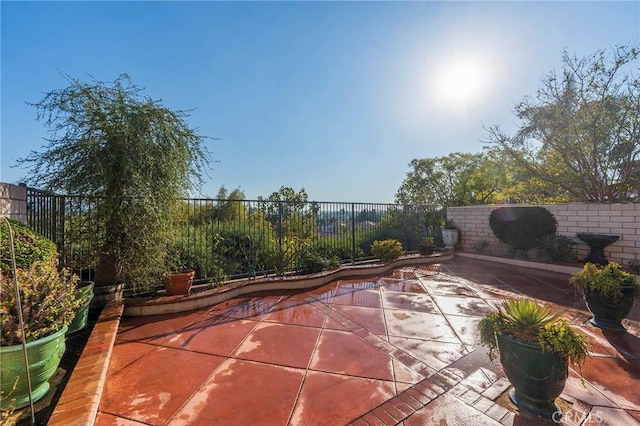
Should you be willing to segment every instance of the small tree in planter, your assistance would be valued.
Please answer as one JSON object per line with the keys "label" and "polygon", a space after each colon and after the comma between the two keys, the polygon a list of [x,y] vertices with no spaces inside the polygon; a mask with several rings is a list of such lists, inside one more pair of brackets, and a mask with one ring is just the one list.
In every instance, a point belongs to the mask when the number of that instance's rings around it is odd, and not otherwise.
{"label": "small tree in planter", "polygon": [[624,331],[621,321],[628,315],[634,303],[634,299],[640,294],[640,283],[634,275],[621,269],[619,264],[612,262],[604,266],[589,263],[585,264],[582,270],[572,275],[569,283],[582,291],[588,308],[595,316],[590,320],[593,325],[602,328]]}
{"label": "small tree in planter", "polygon": [[187,113],[166,108],[158,101],[141,95],[141,89],[134,85],[128,76],[122,75],[110,83],[94,80],[89,84],[66,76],[70,86],[47,93],[40,102],[33,104],[51,135],[44,152],[34,152],[17,162],[31,167],[27,182],[52,191],[63,191],[70,194],[91,195],[100,200],[96,205],[96,217],[102,230],[100,256],[94,279],[97,287],[124,282],[136,292],[144,292],[161,283],[167,269],[164,262],[171,235],[173,215],[180,198],[202,182],[201,174],[210,163],[210,155],[203,143],[205,139],[188,126],[185,120]]}
{"label": "small tree in planter", "polygon": [[568,363],[581,366],[587,354],[587,345],[585,337],[577,333],[562,319],[553,314],[546,308],[529,299],[504,301],[497,310],[484,316],[479,325],[481,343],[489,348],[489,355],[492,360],[498,352],[506,375],[514,387],[509,395],[512,401],[521,409],[529,411],[541,416],[550,417],[559,410],[553,401],[561,394],[568,376]]}

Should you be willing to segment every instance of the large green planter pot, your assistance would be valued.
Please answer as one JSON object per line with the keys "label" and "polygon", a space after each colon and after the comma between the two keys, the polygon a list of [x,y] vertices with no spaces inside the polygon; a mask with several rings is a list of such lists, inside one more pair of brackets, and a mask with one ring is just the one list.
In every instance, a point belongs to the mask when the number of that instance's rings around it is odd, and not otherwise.
{"label": "large green planter pot", "polygon": [[[63,329],[49,336],[30,342],[26,344],[29,363],[29,371],[31,376],[32,398],[34,402],[42,398],[49,391],[50,385],[48,381],[55,372],[65,351],[65,335],[67,331],[66,325]],[[18,409],[29,405],[29,393],[22,345],[0,346],[0,388],[2,395],[0,402],[0,407],[4,409],[10,407]]]}
{"label": "large green planter pot", "polygon": [[498,334],[498,343],[501,362],[506,375],[513,387],[509,395],[511,400],[519,408],[544,417],[552,417],[555,413],[560,411],[554,401],[563,391],[568,374],[568,366],[566,358],[561,357],[553,353],[543,352],[538,344],[530,343]]}
{"label": "large green planter pot", "polygon": [[87,326],[89,310],[94,294],[94,282],[90,281],[81,281],[77,284],[76,297],[82,302],[76,313],[76,315],[71,323],[68,327],[68,334],[72,334],[81,331]]}
{"label": "large green planter pot", "polygon": [[622,286],[623,298],[619,301],[614,303],[611,299],[600,294],[600,292],[589,289],[585,289],[584,296],[588,309],[592,312],[594,316],[590,321],[593,325],[601,328],[622,331],[626,331],[620,321],[627,317],[634,303],[634,286]]}

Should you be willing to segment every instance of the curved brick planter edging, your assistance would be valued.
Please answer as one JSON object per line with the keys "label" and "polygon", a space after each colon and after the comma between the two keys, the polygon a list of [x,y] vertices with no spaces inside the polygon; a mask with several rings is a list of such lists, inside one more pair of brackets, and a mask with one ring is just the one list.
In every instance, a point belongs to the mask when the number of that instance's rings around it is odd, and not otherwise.
{"label": "curved brick planter edging", "polygon": [[344,266],[336,270],[312,274],[281,278],[261,278],[229,284],[222,287],[203,291],[184,296],[165,296],[149,300],[143,299],[124,299],[124,316],[144,316],[184,312],[218,304],[236,297],[251,293],[275,290],[292,290],[312,288],[317,287],[341,278],[351,278],[383,274],[397,267],[437,263],[453,259],[456,252],[451,251],[427,256],[408,256],[383,264],[378,264],[358,266]]}

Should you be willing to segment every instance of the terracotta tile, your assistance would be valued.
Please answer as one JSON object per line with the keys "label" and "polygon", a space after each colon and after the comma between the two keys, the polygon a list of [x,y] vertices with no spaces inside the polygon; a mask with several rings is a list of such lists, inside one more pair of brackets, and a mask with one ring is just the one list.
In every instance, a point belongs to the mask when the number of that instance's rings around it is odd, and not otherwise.
{"label": "terracotta tile", "polygon": [[116,373],[108,376],[104,389],[99,410],[147,423],[163,424],[170,419],[173,415],[202,384],[207,378],[224,359],[220,357],[169,348],[157,348],[141,357],[135,362]]}
{"label": "terracotta tile", "polygon": [[360,291],[372,289],[376,288],[377,286],[376,282],[370,279],[363,278],[361,279],[339,280],[336,287],[335,296],[337,296]]}
{"label": "terracotta tile", "polygon": [[430,295],[451,296],[474,297],[478,297],[478,293],[467,284],[462,282],[458,279],[451,279],[451,277],[438,276],[430,278],[427,280],[423,280],[423,284]]}
{"label": "terracotta tile", "polygon": [[186,403],[168,424],[173,425],[199,424],[204,425],[286,425],[290,416],[304,377],[304,370],[240,360],[228,359]]}
{"label": "terracotta tile", "polygon": [[403,423],[407,426],[415,426],[436,425],[440,424],[447,425],[484,425],[489,426],[494,425],[498,426],[500,423],[492,419],[469,405],[462,402],[456,398],[445,394],[439,397],[407,418]]}
{"label": "terracotta tile", "polygon": [[627,360],[616,358],[592,357],[588,357],[582,367],[582,375],[587,381],[607,397],[616,403],[619,407],[627,409],[640,410],[640,392],[638,392],[638,386],[640,374],[640,360]]}
{"label": "terracotta tile", "polygon": [[142,317],[124,318],[117,337],[120,340],[144,342],[157,344],[175,335],[177,331],[181,329],[202,316],[201,312],[192,312],[188,313]]}
{"label": "terracotta tile", "polygon": [[332,305],[344,305],[364,307],[381,308],[380,292],[376,289],[371,290],[360,290],[337,295],[333,298]]}
{"label": "terracotta tile", "polygon": [[480,335],[478,327],[480,321],[483,317],[475,316],[445,315],[446,320],[457,336],[465,345],[476,345],[480,344]]}
{"label": "terracotta tile", "polygon": [[94,426],[145,426],[145,423],[141,423],[121,417],[114,416],[110,414],[102,412],[98,412],[96,420]]}
{"label": "terracotta tile", "polygon": [[316,350],[311,361],[310,368],[315,370],[385,380],[393,380],[393,369],[391,358],[377,348],[353,334],[331,330],[323,330]]}
{"label": "terracotta tile", "polygon": [[246,297],[232,300],[219,305],[216,310],[209,312],[214,314],[218,314],[233,318],[251,320],[259,320],[266,316],[279,301],[281,297],[267,296],[255,296],[253,297]]}
{"label": "terracotta tile", "polygon": [[338,312],[359,325],[375,334],[386,334],[385,322],[382,309],[359,307],[339,305],[333,305],[333,308]]}
{"label": "terracotta tile", "polygon": [[495,309],[482,300],[477,298],[465,297],[437,296],[432,296],[439,309],[446,315],[482,316],[493,311]]}
{"label": "terracotta tile", "polygon": [[309,371],[304,383],[302,390],[294,411],[290,424],[295,425],[336,425],[347,424],[376,407],[388,399],[394,396],[394,391],[392,382]]}
{"label": "terracotta tile", "polygon": [[193,323],[179,331],[169,339],[163,342],[162,346],[165,346],[222,356],[229,356],[247,336],[258,324],[257,322],[221,316],[205,315],[198,321]]}
{"label": "terracotta tile", "polygon": [[390,291],[387,291],[382,293],[383,304],[385,309],[390,309],[409,310],[419,312],[440,313],[432,298],[426,294],[394,292]]}
{"label": "terracotta tile", "polygon": [[327,317],[326,320],[324,327],[328,329],[343,331],[349,331],[349,329],[341,324],[341,323],[334,319]]}
{"label": "terracotta tile", "polygon": [[401,348],[430,367],[436,370],[441,370],[467,353],[465,347],[459,343],[448,343],[433,341],[413,339],[409,338],[391,337],[390,342],[396,346]]}
{"label": "terracotta tile", "polygon": [[279,302],[265,318],[265,321],[287,324],[300,325],[315,327],[322,327],[325,320],[325,315],[304,299],[297,296],[293,296],[284,299]]}
{"label": "terracotta tile", "polygon": [[390,336],[414,338],[425,340],[429,340],[453,343],[460,343],[460,341],[452,329],[442,315],[404,310],[385,310],[385,316],[387,324],[388,333]]}
{"label": "terracotta tile", "polygon": [[112,374],[127,366],[155,348],[155,346],[143,343],[123,341],[117,339],[113,347],[111,357],[109,363],[109,374]]}
{"label": "terracotta tile", "polygon": [[300,296],[306,301],[315,300],[325,303],[329,304],[332,302],[337,286],[337,282],[333,282],[313,289],[307,290],[305,294]]}
{"label": "terracotta tile", "polygon": [[383,292],[390,291],[410,293],[426,293],[426,291],[422,285],[420,280],[386,280],[382,279],[378,282],[381,286],[380,290]]}
{"label": "terracotta tile", "polygon": [[233,352],[232,357],[292,367],[307,368],[320,334],[321,329],[273,323],[261,323],[248,335],[246,340]]}
{"label": "terracotta tile", "polygon": [[629,425],[627,426],[640,425],[640,421],[630,414],[621,409],[606,407],[593,407],[586,417],[584,425],[588,425],[595,424],[595,425],[610,426]]}

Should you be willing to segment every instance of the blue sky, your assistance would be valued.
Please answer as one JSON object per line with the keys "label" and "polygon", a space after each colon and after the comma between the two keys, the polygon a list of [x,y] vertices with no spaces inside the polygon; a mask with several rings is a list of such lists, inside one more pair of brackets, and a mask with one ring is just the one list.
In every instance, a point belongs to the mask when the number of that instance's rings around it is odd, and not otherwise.
{"label": "blue sky", "polygon": [[499,124],[507,130],[515,127],[513,105],[527,95],[534,95],[543,74],[559,67],[563,48],[580,57],[615,45],[640,43],[640,2],[149,2],[1,2],[1,182],[17,183],[27,174],[24,169],[9,167],[32,150],[41,150],[47,130],[35,118],[35,109],[24,102],[38,102],[46,92],[67,86],[59,71],[85,81],[89,75],[108,81],[125,72],[149,95],[173,109],[193,109],[188,123],[202,134],[220,139],[207,142],[216,160],[201,194],[214,196],[222,184],[228,189],[241,188],[249,199],[271,194],[282,186],[305,188],[311,199],[318,201],[392,202],[412,159],[443,156],[453,152],[480,152],[485,135],[484,126]]}

